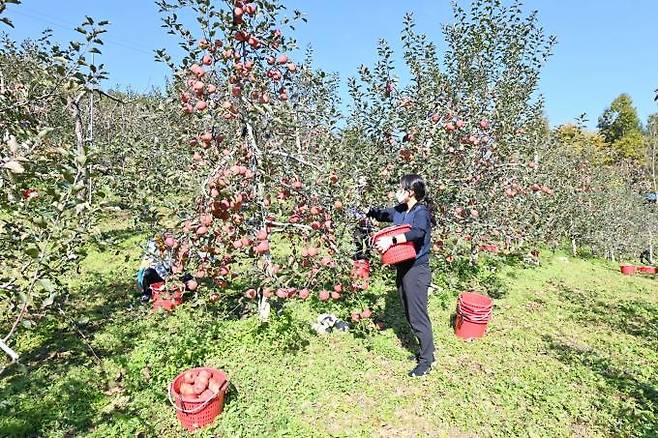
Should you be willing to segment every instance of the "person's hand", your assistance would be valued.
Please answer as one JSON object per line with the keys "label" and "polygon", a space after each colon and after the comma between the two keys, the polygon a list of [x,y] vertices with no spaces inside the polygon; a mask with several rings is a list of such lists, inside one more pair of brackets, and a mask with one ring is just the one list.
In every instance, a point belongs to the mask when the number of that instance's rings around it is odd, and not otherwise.
{"label": "person's hand", "polygon": [[349,207],[347,210],[348,214],[355,218],[359,221],[363,221],[367,218],[366,213],[362,212],[362,211],[355,207]]}
{"label": "person's hand", "polygon": [[392,239],[392,237],[386,237],[386,236],[378,239],[375,243],[376,248],[382,253],[386,252],[393,244]]}

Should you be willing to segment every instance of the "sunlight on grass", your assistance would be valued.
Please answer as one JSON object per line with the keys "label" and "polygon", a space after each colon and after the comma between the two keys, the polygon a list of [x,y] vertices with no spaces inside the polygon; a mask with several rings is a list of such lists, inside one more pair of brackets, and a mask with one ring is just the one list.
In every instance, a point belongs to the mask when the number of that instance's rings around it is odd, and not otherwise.
{"label": "sunlight on grass", "polygon": [[[224,412],[211,428],[201,431],[198,436],[309,436],[478,435],[504,436],[533,434],[545,436],[648,435],[657,427],[658,345],[658,287],[655,279],[620,276],[616,265],[596,260],[573,259],[563,254],[547,254],[539,269],[501,265],[495,274],[505,284],[505,295],[496,301],[487,337],[468,344],[455,337],[450,322],[457,291],[444,286],[429,299],[439,363],[426,379],[412,380],[405,376],[412,364],[402,341],[411,336],[400,314],[392,278],[376,276],[358,306],[370,306],[387,327],[381,332],[363,325],[351,332],[318,337],[309,329],[320,308],[311,302],[291,302],[265,327],[254,317],[240,319],[217,312],[211,307],[184,304],[171,316],[155,313],[137,304],[132,278],[144,236],[122,236],[114,247],[90,252],[75,280],[69,313],[102,361],[97,362],[72,325],[54,319],[18,336],[18,349],[25,359],[28,374],[13,370],[0,380],[3,409],[8,413],[0,419],[1,436],[33,434],[50,435],[125,436],[141,432],[149,436],[184,436],[166,397],[167,384],[184,369],[203,364],[224,369],[232,381]],[[347,319],[350,310],[332,304],[327,307]]]}

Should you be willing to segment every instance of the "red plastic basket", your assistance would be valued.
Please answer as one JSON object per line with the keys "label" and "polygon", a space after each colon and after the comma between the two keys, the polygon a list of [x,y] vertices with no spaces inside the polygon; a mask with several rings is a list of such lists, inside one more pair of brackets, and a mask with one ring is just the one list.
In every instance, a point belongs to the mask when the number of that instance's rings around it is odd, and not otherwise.
{"label": "red plastic basket", "polygon": [[154,311],[160,308],[170,311],[182,303],[182,292],[176,287],[172,293],[165,292],[165,283],[163,282],[153,283],[150,287],[152,292],[152,310]]}
{"label": "red plastic basket", "polygon": [[[411,242],[405,242],[392,246],[382,254],[382,263],[386,265],[391,265],[400,263],[408,260],[415,259],[416,255],[414,244]],[[405,233],[411,230],[411,226],[407,224],[394,226],[385,228],[376,233],[373,237],[373,242],[374,242],[383,237],[390,237]]]}
{"label": "red plastic basket", "polygon": [[499,251],[499,247],[496,245],[489,244],[485,245],[481,245],[480,248],[481,251],[485,251],[494,253],[498,253]]}
{"label": "red plastic basket", "polygon": [[650,266],[637,266],[637,270],[641,273],[654,274],[656,274],[658,268]]}
{"label": "red plastic basket", "polygon": [[458,300],[458,304],[470,311],[479,312],[487,312],[493,308],[493,301],[490,297],[480,294],[470,292],[466,292],[459,295]]}
{"label": "red plastic basket", "polygon": [[491,298],[480,294],[472,293],[462,293],[458,298],[456,307],[455,330],[455,334],[459,337],[465,339],[470,340],[484,336],[488,323],[492,316],[493,308],[493,302]]}
{"label": "red plastic basket", "polygon": [[625,275],[631,275],[635,274],[637,269],[636,266],[632,265],[620,265],[620,269],[622,274]]}
{"label": "red plastic basket", "polygon": [[470,321],[463,317],[463,315],[457,314],[455,320],[455,326],[454,328],[456,336],[469,341],[478,338],[482,337],[485,335],[488,325],[488,321],[482,322],[474,322]]}
{"label": "red plastic basket", "polygon": [[[218,369],[205,367],[200,367],[187,370],[178,375],[169,386],[168,394],[170,402],[176,410],[176,414],[183,427],[190,431],[194,431],[210,424],[223,410],[225,394],[228,387],[228,379],[225,373]],[[206,400],[200,400],[196,397],[182,396],[179,391],[185,373],[190,371],[197,372],[203,370],[207,370],[212,374],[212,378],[216,379],[222,382],[218,392]]]}

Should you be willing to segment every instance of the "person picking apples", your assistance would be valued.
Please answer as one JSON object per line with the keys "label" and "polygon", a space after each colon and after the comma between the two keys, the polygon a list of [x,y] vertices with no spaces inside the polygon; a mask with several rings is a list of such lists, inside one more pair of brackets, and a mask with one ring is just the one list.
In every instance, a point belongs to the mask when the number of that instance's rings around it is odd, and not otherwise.
{"label": "person picking apples", "polygon": [[429,265],[429,254],[431,246],[431,228],[435,223],[432,204],[427,195],[425,182],[419,175],[409,174],[402,177],[396,193],[396,198],[399,204],[389,208],[370,208],[365,215],[382,222],[392,222],[396,225],[408,224],[412,227],[410,231],[395,236],[379,238],[375,243],[376,248],[382,253],[386,252],[391,246],[406,242],[413,242],[416,252],[416,258],[397,264],[396,284],[401,303],[406,319],[417,339],[420,347],[419,352],[415,355],[416,367],[408,373],[412,378],[427,375],[435,361],[432,327],[428,312],[428,289],[431,282],[431,273]]}
{"label": "person picking apples", "polygon": [[[165,282],[172,272],[172,267],[174,262],[172,253],[173,239],[171,236],[162,236],[158,235],[147,242],[142,260],[137,273],[137,285],[142,294],[141,299],[143,303],[150,301],[152,292],[150,286],[156,283]],[[187,292],[196,289],[196,282],[190,274],[185,273],[181,278],[185,285]]]}

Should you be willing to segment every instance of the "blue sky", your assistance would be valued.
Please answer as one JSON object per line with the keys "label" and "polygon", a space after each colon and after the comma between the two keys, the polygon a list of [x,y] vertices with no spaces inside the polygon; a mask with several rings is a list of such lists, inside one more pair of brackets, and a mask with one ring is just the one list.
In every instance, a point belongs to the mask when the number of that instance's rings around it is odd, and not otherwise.
{"label": "blue sky", "polygon": [[[658,58],[655,46],[658,41],[658,0],[526,0],[525,10],[537,9],[545,32],[558,36],[558,46],[543,73],[540,89],[546,100],[546,112],[552,125],[571,121],[582,113],[587,113],[590,128],[595,127],[598,116],[617,95],[623,92],[630,93],[643,122],[650,113],[658,112],[658,107],[653,101],[654,91],[658,86]],[[174,48],[176,43],[161,27],[156,6],[152,0],[55,0],[24,0],[21,6],[9,6],[7,14],[14,22],[16,29],[8,31],[15,40],[37,36],[42,29],[49,27],[54,30],[56,39],[62,41],[77,38],[77,34],[71,30],[81,22],[86,14],[98,19],[109,19],[112,23],[104,39],[106,43],[102,59],[110,73],[109,86],[129,87],[139,91],[163,84],[168,69],[153,60],[153,48]],[[295,35],[303,48],[309,42],[314,48],[316,65],[326,70],[340,73],[343,82],[357,71],[359,64],[372,65],[376,59],[376,46],[379,38],[386,38],[394,48],[400,47],[399,37],[404,13],[409,10],[415,13],[418,31],[428,34],[442,48],[441,25],[451,21],[450,1],[446,0],[418,0],[411,2],[399,0],[289,0],[284,2],[291,9],[299,9],[307,14],[308,24],[300,24]]]}

